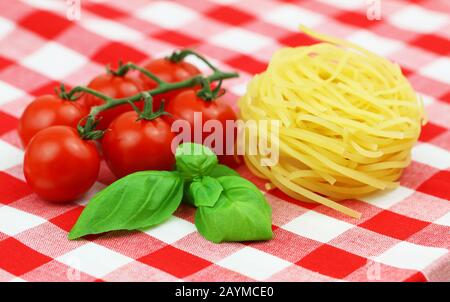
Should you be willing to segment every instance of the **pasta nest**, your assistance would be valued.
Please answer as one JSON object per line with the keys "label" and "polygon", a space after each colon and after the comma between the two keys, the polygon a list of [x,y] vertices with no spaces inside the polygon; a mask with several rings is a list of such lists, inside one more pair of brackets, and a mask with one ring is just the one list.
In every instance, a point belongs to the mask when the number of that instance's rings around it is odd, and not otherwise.
{"label": "pasta nest", "polygon": [[280,151],[278,162],[271,166],[261,165],[264,155],[249,152],[248,145],[250,134],[247,130],[244,158],[247,166],[254,174],[269,181],[268,188],[276,187],[295,199],[320,203],[357,218],[359,213],[342,205],[338,201],[358,198],[378,190],[395,188],[404,168],[411,163],[411,149],[418,139],[422,125],[425,121],[423,103],[401,71],[399,65],[392,62],[350,42],[316,33],[303,27],[303,31],[321,42],[313,45],[279,49],[273,56],[266,71],[257,75],[249,82],[246,94],[239,99],[240,118],[245,121],[253,121],[274,120],[279,121],[278,133],[274,136],[271,127],[267,131],[251,135],[262,136]]}

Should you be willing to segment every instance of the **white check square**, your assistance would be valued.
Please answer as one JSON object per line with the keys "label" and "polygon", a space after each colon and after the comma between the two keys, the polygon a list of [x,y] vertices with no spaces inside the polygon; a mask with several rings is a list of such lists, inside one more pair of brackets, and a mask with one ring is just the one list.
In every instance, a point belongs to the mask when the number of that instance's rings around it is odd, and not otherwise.
{"label": "white check square", "polygon": [[310,27],[315,26],[319,24],[323,21],[323,17],[310,11],[303,9],[298,6],[289,4],[280,6],[274,10],[269,12],[264,15],[264,19],[268,22],[278,25],[293,31],[298,31],[300,24]]}
{"label": "white check square", "polygon": [[450,228],[450,212],[447,213],[443,216],[438,219],[433,223],[443,225],[445,226],[449,226]]}
{"label": "white check square", "polygon": [[245,247],[220,261],[216,264],[228,269],[257,280],[264,280],[291,265],[291,263],[272,255],[250,247]]}
{"label": "white check square", "polygon": [[401,186],[391,191],[381,191],[359,198],[361,200],[383,209],[387,209],[411,196],[415,191],[406,187]]}
{"label": "white check square", "polygon": [[376,261],[395,267],[407,269],[420,270],[425,268],[439,258],[449,252],[447,249],[430,247],[418,245],[404,241],[397,244],[380,255],[373,259]]}
{"label": "white check square", "polygon": [[236,51],[247,54],[253,53],[263,48],[264,47],[273,43],[272,40],[262,35],[238,28],[233,28],[214,36],[210,41],[214,44],[218,46]]}
{"label": "white check square", "polygon": [[82,23],[84,27],[91,31],[109,39],[116,41],[135,41],[141,39],[142,35],[137,31],[131,28],[122,25],[118,23],[102,19],[91,19]]}
{"label": "white check square", "polygon": [[420,95],[422,99],[422,103],[423,101],[424,106],[428,106],[436,101],[437,100],[433,97],[428,95],[422,94],[420,94]]}
{"label": "white check square", "polygon": [[166,243],[171,244],[188,235],[196,231],[195,225],[183,219],[173,216],[166,221],[144,232]]}
{"label": "white check square", "polygon": [[36,7],[40,9],[47,10],[57,11],[61,13],[64,13],[67,9],[67,4],[65,4],[69,2],[64,1],[44,0],[21,0],[27,3],[28,5]]}
{"label": "white check square", "polygon": [[14,23],[4,18],[0,17],[0,39],[6,36],[11,32],[14,30]]}
{"label": "white check square", "polygon": [[367,5],[367,0],[319,0],[319,1],[327,4],[330,5],[344,9],[353,10],[360,8]]}
{"label": "white check square", "polygon": [[138,11],[137,16],[140,18],[152,23],[157,24],[162,27],[171,29],[182,28],[186,24],[195,19],[199,16],[196,12],[178,4],[173,2],[165,1],[161,1],[150,4]]}
{"label": "white check square", "polygon": [[23,151],[17,148],[2,140],[0,140],[0,170],[4,170],[20,164],[22,163],[23,159]]}
{"label": "white check square", "polygon": [[130,258],[101,246],[94,243],[88,243],[68,253],[56,258],[56,260],[73,268],[95,277],[100,278],[134,260]]}
{"label": "white check square", "polygon": [[46,222],[46,220],[39,217],[8,206],[4,206],[0,208],[0,231],[11,236],[13,236],[27,230]]}
{"label": "white check square", "polygon": [[417,145],[412,148],[412,159],[415,161],[420,162],[439,169],[444,170],[450,167],[450,152],[446,150],[430,144],[426,143],[422,143]]}
{"label": "white check square", "polygon": [[17,99],[23,96],[25,96],[25,93],[21,90],[5,82],[1,81],[0,82],[0,90],[1,94],[0,101],[0,105],[4,104]]}
{"label": "white check square", "polygon": [[394,40],[382,37],[375,35],[368,31],[364,30],[360,30],[353,34],[348,37],[347,39],[354,43],[364,47],[373,52],[383,56],[387,56],[402,48],[403,44]]}
{"label": "white check square", "polygon": [[283,226],[282,228],[298,235],[321,242],[325,243],[331,240],[355,226],[351,224],[313,211],[309,211],[292,220]]}
{"label": "white check square", "polygon": [[245,82],[240,84],[232,86],[229,90],[233,93],[239,96],[243,96],[246,93],[248,84]]}
{"label": "white check square", "polygon": [[410,31],[414,31],[424,33],[432,32],[437,30],[443,26],[448,22],[447,16],[444,14],[424,9],[419,6],[413,5],[409,5],[405,8],[387,17],[388,17],[389,22],[399,27]]}
{"label": "white check square", "polygon": [[12,279],[7,282],[29,282],[19,277],[16,277]]}
{"label": "white check square", "polygon": [[450,59],[447,57],[441,57],[441,58],[434,60],[430,63],[424,66],[420,69],[420,73],[430,78],[450,85]]}
{"label": "white check square", "polygon": [[61,79],[71,74],[84,65],[88,61],[85,57],[72,50],[54,42],[50,42],[24,59],[25,60],[21,63],[31,69],[43,74],[53,79]]}

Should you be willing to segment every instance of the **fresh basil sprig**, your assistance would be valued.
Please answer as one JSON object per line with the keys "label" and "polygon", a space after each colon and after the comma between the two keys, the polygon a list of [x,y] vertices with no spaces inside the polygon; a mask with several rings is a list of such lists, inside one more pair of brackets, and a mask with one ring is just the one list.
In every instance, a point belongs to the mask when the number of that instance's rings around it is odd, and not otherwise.
{"label": "fresh basil sprig", "polygon": [[207,206],[211,207],[215,205],[219,198],[223,190],[223,188],[219,181],[215,178],[208,176],[204,176],[195,180],[191,183],[189,188],[189,192],[192,197],[193,202],[196,207]]}
{"label": "fresh basil sprig", "polygon": [[185,195],[190,203],[198,207],[195,217],[195,225],[202,236],[211,241],[217,243],[225,241],[240,241],[267,240],[272,238],[271,219],[271,209],[264,196],[254,184],[238,175],[235,171],[225,166],[217,166],[217,156],[205,146],[189,143],[183,145],[185,150],[183,154],[177,152],[176,159],[176,168],[188,166],[190,171],[197,171],[184,179],[189,185],[188,193],[185,185]]}
{"label": "fresh basil sprig", "polygon": [[[222,187],[222,191],[218,199],[215,203],[205,204],[203,192],[199,189],[191,190],[194,202],[198,207],[195,217],[195,224],[200,234],[207,239],[213,242],[218,243],[226,241],[239,241],[268,240],[272,238],[271,219],[271,209],[264,196],[254,184],[243,178],[238,176],[224,176],[216,179],[217,183]],[[200,186],[204,184],[199,182],[193,182],[191,188],[196,183]]]}
{"label": "fresh basil sprig", "polygon": [[212,171],[217,165],[218,161],[217,157],[212,150],[203,145],[192,143],[184,143],[177,147],[175,156],[176,160],[176,169],[187,181],[191,181],[198,177],[209,175]]}
{"label": "fresh basil sprig", "polygon": [[84,210],[75,225],[69,233],[69,239],[75,239],[90,234],[96,234],[114,230],[131,230],[142,229],[157,225],[170,217],[180,205],[183,194],[183,179],[177,172],[159,171],[145,171],[134,173],[118,180],[95,195]]}
{"label": "fresh basil sprig", "polygon": [[182,199],[197,207],[195,218],[195,224],[200,234],[212,242],[235,241],[267,240],[272,238],[271,221],[271,209],[264,196],[254,184],[243,178],[234,170],[218,163],[217,156],[207,147],[192,143],[186,143],[179,146],[176,152],[176,171],[146,171],[133,173],[115,182],[95,195],[81,214],[77,222],[69,234],[69,239],[75,239],[90,234],[96,234],[116,230],[139,230],[151,227],[161,223],[172,215],[181,203]]}

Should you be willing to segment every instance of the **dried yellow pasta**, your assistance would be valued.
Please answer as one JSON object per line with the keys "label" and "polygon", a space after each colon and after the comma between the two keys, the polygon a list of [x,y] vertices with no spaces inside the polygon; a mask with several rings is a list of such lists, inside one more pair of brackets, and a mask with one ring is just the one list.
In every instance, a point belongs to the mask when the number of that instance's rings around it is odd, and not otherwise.
{"label": "dried yellow pasta", "polygon": [[[425,120],[423,105],[408,81],[402,74],[398,65],[348,41],[323,35],[302,27],[303,32],[320,41],[314,45],[280,49],[273,56],[266,71],[257,75],[250,81],[246,94],[239,100],[240,118],[245,121],[278,120],[280,125],[279,134],[279,161],[273,166],[260,165],[265,155],[245,153],[245,163],[254,174],[268,180],[270,188],[277,187],[291,197],[304,201],[317,202],[353,217],[359,217],[360,213],[342,205],[338,201],[357,198],[375,191],[396,187],[402,171],[410,162],[411,149],[417,140]],[[270,128],[265,139],[271,142]]]}

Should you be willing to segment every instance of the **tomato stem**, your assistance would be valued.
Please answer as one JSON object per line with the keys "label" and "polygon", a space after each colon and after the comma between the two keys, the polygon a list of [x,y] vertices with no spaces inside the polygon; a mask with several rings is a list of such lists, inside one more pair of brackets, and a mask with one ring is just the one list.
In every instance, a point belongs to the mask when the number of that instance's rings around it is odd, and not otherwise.
{"label": "tomato stem", "polygon": [[190,49],[183,49],[185,50],[175,51],[170,55],[171,56],[165,57],[172,62],[177,63],[185,59],[187,56],[192,55],[196,57],[206,64],[213,72],[219,71],[217,67],[216,67],[211,63],[205,57],[194,51]]}
{"label": "tomato stem", "polygon": [[117,76],[123,76],[130,70],[136,70],[142,73],[148,77],[153,80],[159,85],[163,84],[165,82],[154,74],[144,68],[137,65],[132,62],[129,62],[125,64],[119,64],[119,68],[116,71],[110,70],[111,73]]}
{"label": "tomato stem", "polygon": [[[137,102],[145,98],[148,93],[151,97],[152,96],[179,89],[192,87],[204,83],[208,83],[216,81],[221,81],[225,79],[235,78],[239,76],[237,72],[223,72],[217,69],[210,75],[206,77],[199,75],[186,80],[173,83],[163,82],[156,88],[138,93],[130,97],[114,99],[99,92],[84,86],[75,86],[70,92],[66,93],[68,98],[71,98],[78,93],[82,92],[91,94],[104,100],[104,104],[92,108],[90,113],[87,118],[87,122],[84,126],[80,124],[78,128],[82,138],[87,139],[99,139],[101,136],[99,130],[95,130],[96,124],[96,116],[101,112],[124,104]],[[161,115],[165,112],[163,109],[153,113]]]}

